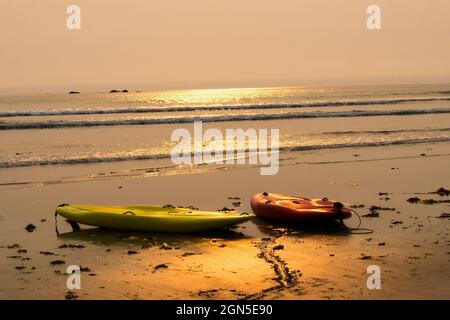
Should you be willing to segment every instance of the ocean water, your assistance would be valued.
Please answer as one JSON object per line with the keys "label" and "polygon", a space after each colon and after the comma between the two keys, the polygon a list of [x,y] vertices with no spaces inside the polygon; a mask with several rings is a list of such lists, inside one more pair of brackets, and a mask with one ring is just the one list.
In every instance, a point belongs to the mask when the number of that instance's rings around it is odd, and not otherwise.
{"label": "ocean water", "polygon": [[204,128],[233,129],[263,128],[280,130],[280,151],[285,154],[294,151],[347,148],[365,146],[369,147],[440,142],[450,142],[450,85],[433,85],[349,86],[340,87],[191,90],[115,93],[47,94],[32,94],[0,95],[0,170],[5,173],[7,169],[40,166],[56,166],[89,165],[93,163],[115,163],[133,160],[170,159],[170,150],[174,143],[170,141],[172,131],[177,128],[192,129],[193,120],[203,120]]}

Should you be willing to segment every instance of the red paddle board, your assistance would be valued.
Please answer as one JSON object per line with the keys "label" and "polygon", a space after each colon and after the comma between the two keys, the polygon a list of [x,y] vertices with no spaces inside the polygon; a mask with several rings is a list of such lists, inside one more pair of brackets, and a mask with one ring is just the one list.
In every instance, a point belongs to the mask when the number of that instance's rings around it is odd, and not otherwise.
{"label": "red paddle board", "polygon": [[351,217],[351,209],[344,206],[339,202],[333,201],[326,198],[320,199],[311,199],[300,197],[291,196],[279,194],[273,194],[264,192],[256,195],[251,199],[251,205],[252,209],[256,215],[273,220],[286,221],[306,221],[329,220],[337,219],[338,220],[346,219]]}

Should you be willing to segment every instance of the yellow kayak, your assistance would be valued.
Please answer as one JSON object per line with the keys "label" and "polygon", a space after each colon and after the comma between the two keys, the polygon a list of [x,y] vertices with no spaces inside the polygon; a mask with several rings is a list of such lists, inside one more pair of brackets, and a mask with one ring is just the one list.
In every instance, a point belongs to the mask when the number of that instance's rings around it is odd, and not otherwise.
{"label": "yellow kayak", "polygon": [[256,215],[231,211],[203,211],[191,208],[186,208],[167,206],[163,207],[159,206],[117,206],[111,207],[105,206],[83,205],[68,205],[64,204],[56,207],[56,213],[71,221],[83,224],[114,229],[122,229],[140,231],[165,232],[181,232],[181,233],[205,231],[233,225],[245,222],[253,218]]}

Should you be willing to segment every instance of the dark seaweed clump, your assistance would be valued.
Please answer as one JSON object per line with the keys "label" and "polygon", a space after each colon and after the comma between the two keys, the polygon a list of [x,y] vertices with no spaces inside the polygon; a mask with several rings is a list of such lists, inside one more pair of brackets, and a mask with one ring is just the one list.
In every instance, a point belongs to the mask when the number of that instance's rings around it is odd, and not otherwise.
{"label": "dark seaweed clump", "polygon": [[420,198],[416,197],[412,197],[408,199],[407,198],[407,202],[415,204],[420,202],[421,200]]}
{"label": "dark seaweed clump", "polygon": [[430,193],[431,194],[438,194],[440,196],[449,196],[450,194],[450,190],[446,189],[442,187],[439,188],[439,189],[435,191]]}
{"label": "dark seaweed clump", "polygon": [[369,211],[374,212],[379,210],[384,211],[394,211],[397,209],[389,207],[384,207],[376,206],[372,205],[369,209]]}
{"label": "dark seaweed clump", "polygon": [[409,203],[416,204],[418,203],[426,205],[432,205],[442,203],[450,203],[450,200],[444,200],[426,199],[421,199],[417,197],[407,199],[407,200]]}
{"label": "dark seaweed clump", "polygon": [[369,217],[373,218],[375,217],[379,217],[379,213],[377,212],[371,212],[362,216],[363,217]]}

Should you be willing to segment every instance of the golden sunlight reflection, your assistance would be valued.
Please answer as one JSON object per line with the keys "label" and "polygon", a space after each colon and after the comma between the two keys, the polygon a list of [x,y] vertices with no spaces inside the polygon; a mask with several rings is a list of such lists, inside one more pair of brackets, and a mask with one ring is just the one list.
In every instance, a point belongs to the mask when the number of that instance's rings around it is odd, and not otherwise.
{"label": "golden sunlight reflection", "polygon": [[215,103],[219,104],[228,103],[247,103],[258,100],[269,99],[280,96],[287,97],[294,94],[294,90],[297,97],[303,90],[306,95],[311,89],[307,88],[231,88],[227,89],[208,89],[186,90],[163,91],[157,92],[150,92],[142,93],[140,97],[144,97],[149,101],[155,100],[162,101],[170,101],[178,103],[182,102],[188,104],[196,104]]}

